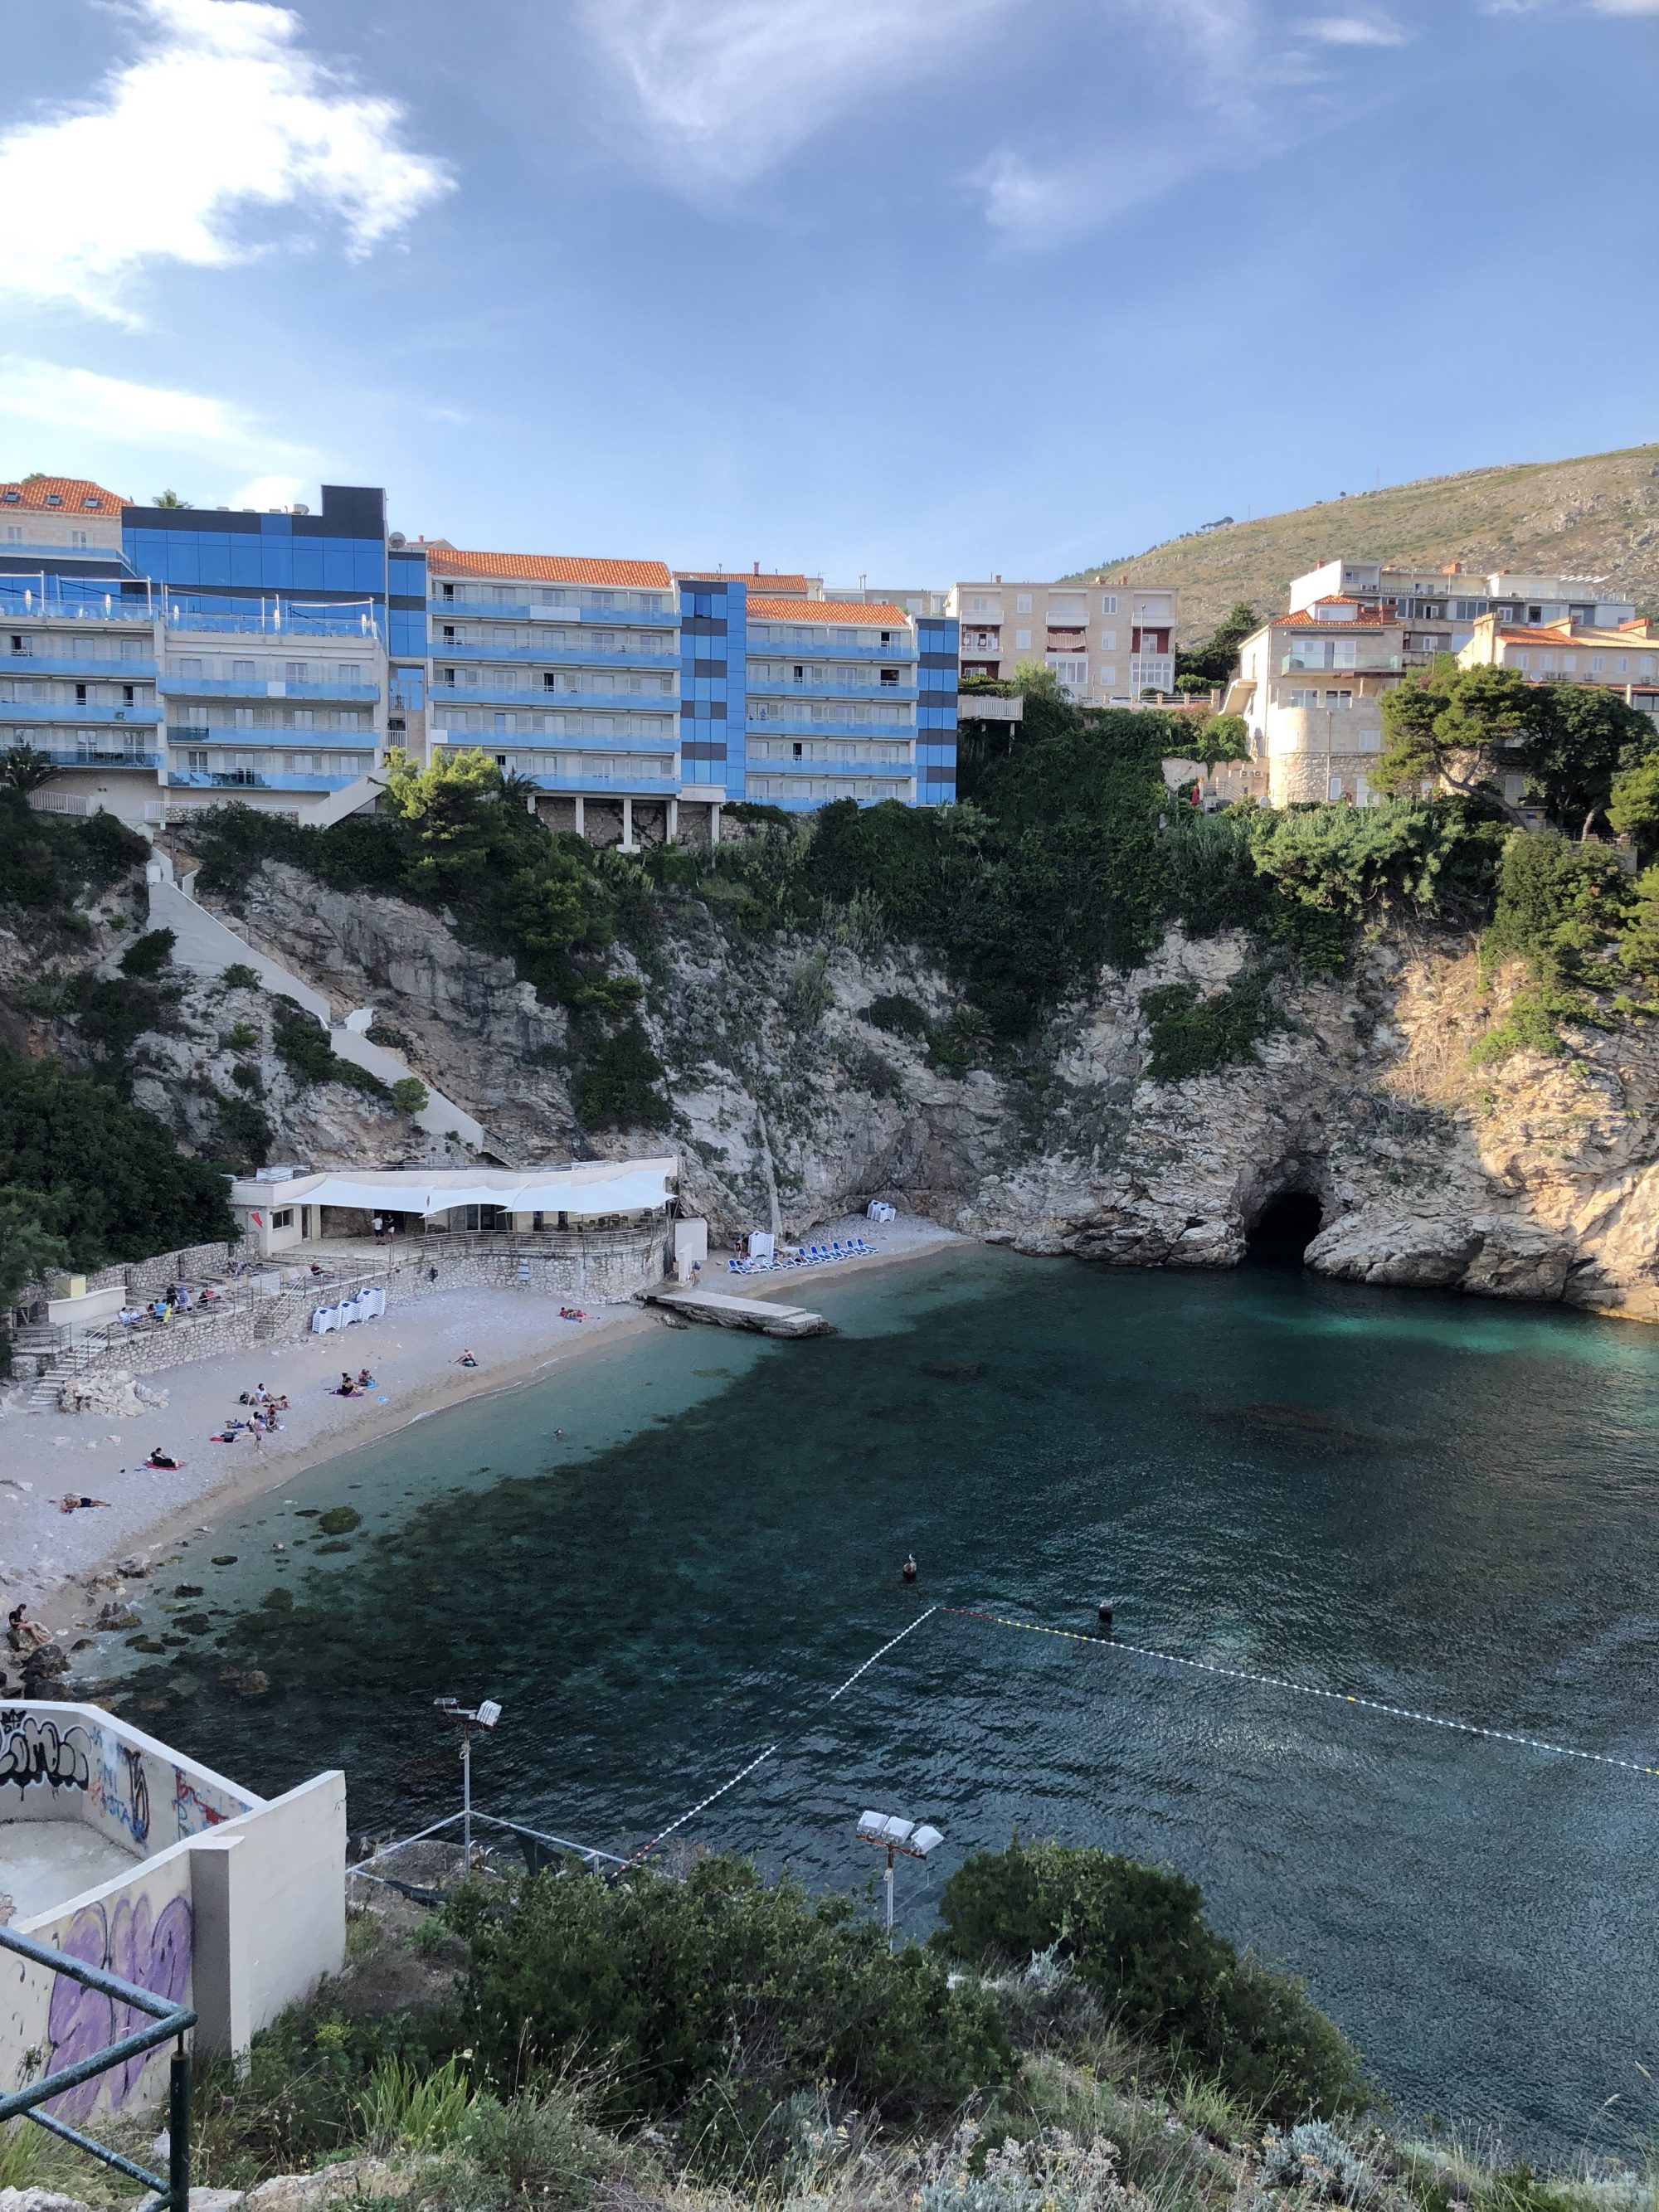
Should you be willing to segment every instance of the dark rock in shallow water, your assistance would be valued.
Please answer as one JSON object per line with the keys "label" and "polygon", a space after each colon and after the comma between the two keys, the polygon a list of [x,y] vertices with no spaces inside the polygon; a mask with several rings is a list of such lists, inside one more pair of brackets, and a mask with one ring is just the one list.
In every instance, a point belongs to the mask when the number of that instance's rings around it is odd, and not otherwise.
{"label": "dark rock in shallow water", "polygon": [[964,1381],[981,1377],[988,1372],[988,1363],[966,1361],[952,1358],[921,1362],[921,1372],[933,1378]]}
{"label": "dark rock in shallow water", "polygon": [[1324,1409],[1287,1402],[1262,1402],[1237,1407],[1210,1407],[1203,1409],[1205,1419],[1218,1425],[1238,1430],[1260,1440],[1312,1449],[1328,1449],[1357,1453],[1374,1452],[1384,1449],[1383,1440],[1351,1428]]}

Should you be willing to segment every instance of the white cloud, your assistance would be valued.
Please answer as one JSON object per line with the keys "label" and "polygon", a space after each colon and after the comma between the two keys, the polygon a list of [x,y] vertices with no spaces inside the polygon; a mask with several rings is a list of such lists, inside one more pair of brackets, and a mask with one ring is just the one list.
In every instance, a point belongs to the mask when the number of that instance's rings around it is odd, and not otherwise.
{"label": "white cloud", "polygon": [[308,488],[308,480],[295,475],[270,474],[256,477],[252,482],[229,494],[228,503],[232,507],[267,509],[289,506],[300,499]]}
{"label": "white cloud", "polygon": [[659,151],[686,181],[732,185],[755,179],[860,96],[891,88],[959,61],[963,34],[1012,9],[1012,0],[582,0],[582,16],[590,36],[631,88]]}
{"label": "white cloud", "polygon": [[1659,15],[1659,0],[1589,0],[1589,3],[1595,11],[1604,15],[1629,17]]}
{"label": "white cloud", "polygon": [[89,312],[128,320],[121,290],[137,270],[160,259],[213,267],[246,258],[260,248],[243,226],[252,209],[298,206],[327,224],[358,254],[392,235],[451,185],[445,166],[402,146],[398,103],[353,89],[296,41],[301,25],[291,9],[258,0],[125,0],[121,10],[143,30],[144,50],[108,76],[92,102],[9,129],[0,139],[0,203],[11,215],[0,232],[0,292],[38,301],[70,301]]}
{"label": "white cloud", "polygon": [[1340,15],[1304,19],[1295,27],[1303,36],[1328,46],[1356,47],[1391,47],[1406,44],[1407,35],[1401,28],[1383,18],[1356,15]]}
{"label": "white cloud", "polygon": [[[0,421],[15,428],[67,434],[65,471],[80,473],[82,455],[126,451],[149,462],[152,457],[207,456],[228,470],[261,469],[258,483],[240,496],[235,504],[266,506],[286,503],[302,489],[300,476],[269,472],[274,462],[312,477],[316,460],[307,448],[266,434],[254,416],[230,403],[185,391],[146,386],[25,356],[0,355]],[[293,487],[253,497],[260,485]]]}

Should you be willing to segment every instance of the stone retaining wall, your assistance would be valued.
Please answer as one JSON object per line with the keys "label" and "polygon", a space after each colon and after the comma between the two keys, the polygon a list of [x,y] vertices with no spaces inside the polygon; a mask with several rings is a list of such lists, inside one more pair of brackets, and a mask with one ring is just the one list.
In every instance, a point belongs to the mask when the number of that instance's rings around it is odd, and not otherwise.
{"label": "stone retaining wall", "polygon": [[236,1247],[222,1241],[160,1255],[128,1267],[125,1272],[130,1297],[140,1300],[150,1300],[174,1282],[204,1277],[225,1278]]}

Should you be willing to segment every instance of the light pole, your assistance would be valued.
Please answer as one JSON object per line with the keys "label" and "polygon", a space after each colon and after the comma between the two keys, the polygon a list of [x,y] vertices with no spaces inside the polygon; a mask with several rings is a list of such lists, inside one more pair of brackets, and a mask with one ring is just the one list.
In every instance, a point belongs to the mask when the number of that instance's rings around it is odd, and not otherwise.
{"label": "light pole", "polygon": [[453,1696],[434,1699],[434,1709],[460,1726],[461,1733],[463,1849],[463,1875],[470,1872],[471,1832],[471,1745],[472,1730],[477,1728],[490,1734],[501,1717],[502,1708],[497,1701],[485,1699],[475,1709],[463,1709]]}
{"label": "light pole", "polygon": [[894,1922],[894,1886],[896,1857],[900,1855],[923,1860],[944,1840],[943,1832],[930,1825],[918,1826],[896,1816],[886,1816],[867,1810],[860,1816],[857,1825],[858,1838],[885,1851],[885,1928],[890,1949]]}

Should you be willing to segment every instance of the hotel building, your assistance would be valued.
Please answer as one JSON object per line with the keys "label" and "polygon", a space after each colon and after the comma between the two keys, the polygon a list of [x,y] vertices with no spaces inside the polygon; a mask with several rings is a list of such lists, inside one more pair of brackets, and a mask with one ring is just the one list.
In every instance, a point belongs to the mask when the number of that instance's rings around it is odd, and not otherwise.
{"label": "hotel building", "polygon": [[1228,688],[1224,711],[1243,716],[1250,734],[1252,762],[1265,776],[1264,797],[1274,806],[1346,799],[1363,805],[1374,798],[1367,770],[1382,746],[1380,697],[1401,679],[1405,627],[1401,618],[1350,598],[1332,597],[1272,619],[1243,642],[1238,675]]}
{"label": "hotel building", "polygon": [[1466,572],[1458,563],[1431,570],[1342,559],[1331,561],[1292,580],[1288,596],[1291,612],[1303,611],[1320,602],[1334,599],[1352,599],[1401,622],[1408,665],[1427,665],[1438,652],[1458,652],[1470,641],[1475,623],[1491,613],[1509,627],[1536,627],[1569,619],[1585,627],[1613,628],[1635,617],[1634,603],[1604,590],[1598,579]]}
{"label": "hotel building", "polygon": [[1148,692],[1173,695],[1177,596],[1174,589],[1137,586],[1128,578],[1095,577],[1086,584],[1008,583],[997,575],[984,582],[957,582],[946,596],[946,611],[959,623],[962,678],[1011,680],[1023,663],[1049,667],[1066,695],[1079,703],[1097,706],[1133,704]]}

